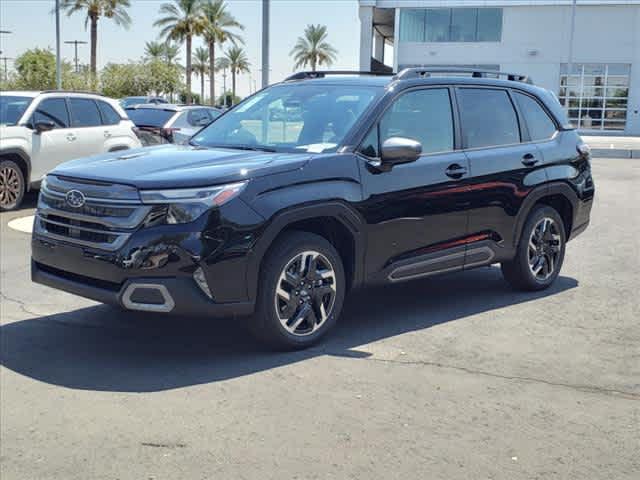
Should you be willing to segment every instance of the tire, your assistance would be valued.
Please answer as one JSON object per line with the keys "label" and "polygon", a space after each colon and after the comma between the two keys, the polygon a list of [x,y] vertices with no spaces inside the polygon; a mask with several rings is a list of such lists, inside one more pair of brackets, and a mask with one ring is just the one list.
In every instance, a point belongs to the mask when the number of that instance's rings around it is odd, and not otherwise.
{"label": "tire", "polygon": [[18,164],[10,160],[2,160],[0,163],[0,211],[9,211],[17,209],[22,203],[26,189],[24,176]]}
{"label": "tire", "polygon": [[264,258],[261,270],[258,296],[255,315],[249,322],[250,329],[255,336],[272,348],[279,350],[293,350],[306,348],[318,342],[335,324],[343,306],[346,287],[344,270],[341,258],[332,244],[322,237],[312,233],[293,231],[282,235],[271,248]]}
{"label": "tire", "polygon": [[516,253],[516,257],[512,260],[501,264],[501,270],[506,281],[517,289],[527,291],[536,291],[548,288],[557,279],[563,263],[566,246],[566,234],[563,220],[554,208],[544,205],[538,205],[530,213],[522,231]]}

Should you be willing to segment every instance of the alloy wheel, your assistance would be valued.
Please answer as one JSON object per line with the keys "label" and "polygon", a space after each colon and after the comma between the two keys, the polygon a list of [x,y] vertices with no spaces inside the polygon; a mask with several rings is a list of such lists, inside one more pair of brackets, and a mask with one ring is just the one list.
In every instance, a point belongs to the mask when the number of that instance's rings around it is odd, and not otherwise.
{"label": "alloy wheel", "polygon": [[3,166],[0,170],[0,206],[4,209],[9,209],[14,207],[21,195],[22,185],[20,174],[15,167],[9,166]]}
{"label": "alloy wheel", "polygon": [[554,274],[559,261],[562,249],[560,230],[556,222],[552,218],[544,217],[534,226],[529,239],[528,248],[528,262],[530,270],[534,277],[539,281],[545,281]]}
{"label": "alloy wheel", "polygon": [[298,336],[302,336],[311,334],[318,330],[327,320],[331,314],[336,298],[336,274],[330,261],[321,253],[314,251],[305,251],[297,255],[286,264],[279,278],[275,294],[275,306],[278,317],[283,327],[291,334]]}

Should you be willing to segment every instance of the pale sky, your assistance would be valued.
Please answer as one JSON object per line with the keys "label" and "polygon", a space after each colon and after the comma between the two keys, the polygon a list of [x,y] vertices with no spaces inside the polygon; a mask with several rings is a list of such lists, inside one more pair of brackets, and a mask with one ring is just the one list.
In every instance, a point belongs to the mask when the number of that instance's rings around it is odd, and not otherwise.
{"label": "pale sky", "polygon": [[[327,24],[330,42],[338,51],[338,58],[332,69],[357,69],[358,61],[360,23],[358,17],[356,0],[271,0],[271,82],[280,80],[292,72],[293,64],[289,54],[298,36],[302,35],[305,25],[312,23]],[[55,50],[55,19],[51,12],[55,3],[53,0],[0,0],[0,30],[13,31],[10,35],[0,34],[0,48],[3,56],[14,58],[27,49],[38,47],[50,47]],[[107,19],[102,19],[98,26],[98,68],[109,62],[122,62],[139,59],[143,55],[145,42],[156,39],[160,29],[153,27],[153,22],[159,17],[158,10],[163,0],[131,0],[130,15],[133,23],[128,31]],[[261,48],[261,0],[228,0],[229,11],[244,25],[245,48],[252,67],[252,75],[241,75],[238,80],[238,93],[243,96],[249,94],[250,82],[255,81],[260,88]],[[85,18],[81,13],[68,17],[64,14],[61,21],[62,40],[89,40],[89,33],[84,27]],[[89,64],[90,45],[80,45],[79,50],[80,62]],[[62,44],[62,57],[73,62],[74,46]],[[222,91],[222,75],[216,75],[217,93]],[[193,90],[198,92],[200,88],[200,79],[193,77]],[[200,38],[194,42],[194,48],[204,44]],[[226,85],[230,88],[230,77]],[[181,61],[185,58],[183,49]]]}

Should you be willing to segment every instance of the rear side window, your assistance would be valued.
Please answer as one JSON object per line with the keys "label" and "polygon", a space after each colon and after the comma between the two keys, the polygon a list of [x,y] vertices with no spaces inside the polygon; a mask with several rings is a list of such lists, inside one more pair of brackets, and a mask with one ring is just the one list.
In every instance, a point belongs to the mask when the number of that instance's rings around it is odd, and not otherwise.
{"label": "rear side window", "polygon": [[516,92],[514,92],[514,96],[528,129],[531,140],[535,141],[548,139],[552,137],[556,130],[555,124],[536,100],[527,95]]}
{"label": "rear side window", "polygon": [[506,91],[501,90],[470,88],[460,88],[458,92],[463,140],[466,148],[475,148],[514,144],[520,142],[520,136],[518,120],[512,103]]}
{"label": "rear side window", "polygon": [[72,127],[87,127],[100,126],[102,123],[100,115],[95,101],[91,99],[79,98],[70,98],[69,100],[71,112]]}
{"label": "rear side window", "polygon": [[57,128],[69,128],[69,116],[64,98],[49,98],[41,101],[36,108],[33,114],[31,122],[34,125],[39,122],[53,122]]}
{"label": "rear side window", "polygon": [[206,109],[196,109],[194,110],[190,110],[188,118],[189,124],[195,127],[202,127],[206,126],[211,122],[211,118],[210,118]]}
{"label": "rear side window", "polygon": [[452,111],[450,98],[448,89],[436,88],[434,89],[417,90],[405,94],[398,98],[395,102],[385,113],[380,122],[380,137],[381,143],[392,137],[405,137],[421,142],[424,154],[453,150],[454,141]]}
{"label": "rear side window", "polygon": [[101,101],[97,101],[98,107],[102,116],[103,124],[108,125],[113,125],[118,124],[121,120],[120,116],[113,107],[111,107],[108,103]]}
{"label": "rear side window", "polygon": [[175,115],[175,111],[159,109],[143,108],[136,109],[133,108],[125,110],[129,118],[136,126],[141,127],[145,126],[148,127],[164,127],[167,122]]}

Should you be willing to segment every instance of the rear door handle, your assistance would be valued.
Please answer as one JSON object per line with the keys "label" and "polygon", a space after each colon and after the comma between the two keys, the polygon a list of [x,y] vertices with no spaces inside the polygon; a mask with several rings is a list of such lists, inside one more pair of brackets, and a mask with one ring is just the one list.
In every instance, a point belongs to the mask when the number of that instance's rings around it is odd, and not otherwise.
{"label": "rear door handle", "polygon": [[529,153],[528,153],[523,156],[522,160],[522,164],[529,167],[530,166],[534,166],[539,161],[533,154]]}
{"label": "rear door handle", "polygon": [[458,164],[452,164],[445,170],[445,174],[449,177],[454,179],[458,179],[467,174],[467,168],[464,167]]}
{"label": "rear door handle", "polygon": [[109,138],[113,135],[108,131],[104,131],[104,136],[105,138]]}

